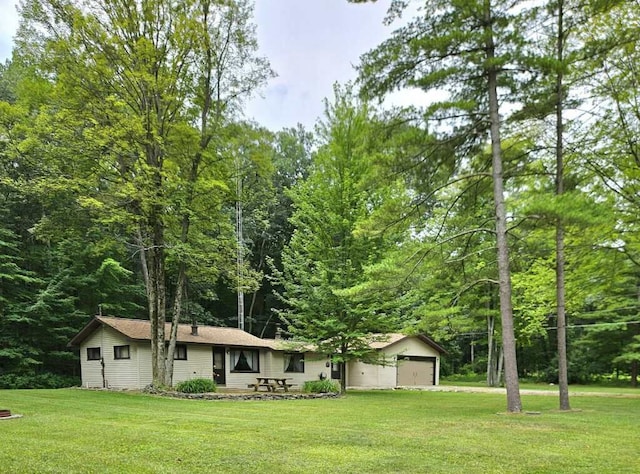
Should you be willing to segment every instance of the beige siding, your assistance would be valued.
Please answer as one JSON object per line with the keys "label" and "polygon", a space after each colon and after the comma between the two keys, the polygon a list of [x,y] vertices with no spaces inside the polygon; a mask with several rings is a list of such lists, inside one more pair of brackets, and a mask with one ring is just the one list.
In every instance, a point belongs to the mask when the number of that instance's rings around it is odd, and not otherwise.
{"label": "beige siding", "polygon": [[103,387],[103,383],[101,369],[101,360],[87,360],[87,348],[99,347],[101,351],[101,356],[105,357],[104,334],[104,328],[101,327],[88,337],[80,346],[80,357],[81,369],[82,385],[88,388],[99,388]]}
{"label": "beige siding", "polygon": [[330,378],[330,368],[326,367],[327,358],[317,354],[311,353],[305,354],[304,361],[304,372],[285,372],[284,352],[282,351],[272,352],[273,363],[271,376],[278,377],[282,377],[290,379],[288,383],[294,384],[296,389],[301,389],[305,381],[314,380],[319,380],[321,372]]}
{"label": "beige siding", "polygon": [[[88,361],[86,351],[87,347],[100,347],[105,366],[105,380],[108,388],[129,389],[141,389],[148,385],[152,382],[151,357],[150,341],[130,341],[109,327],[101,326],[83,342],[80,349],[82,382],[85,387],[103,387],[100,360]],[[199,377],[212,378],[212,346],[187,345],[187,361],[178,360],[174,361],[174,384],[187,379]],[[130,345],[130,359],[114,359],[114,348],[118,345]]]}
{"label": "beige siding", "polygon": [[256,378],[260,376],[267,377],[272,376],[269,372],[272,362],[270,359],[270,351],[263,349],[259,349],[259,373],[249,372],[233,372],[232,370],[229,353],[226,354],[225,364],[226,366],[226,382],[225,387],[230,388],[243,389],[247,389],[249,384],[253,384],[256,383]]}
{"label": "beige siding", "polygon": [[389,346],[383,350],[389,357],[402,357],[402,355],[411,356],[434,357],[436,358],[435,365],[435,384],[439,385],[440,361],[440,354],[434,348],[414,337],[409,337]]}
{"label": "beige siding", "polygon": [[[83,386],[90,387],[102,387],[103,383],[101,371],[101,364],[99,360],[91,361],[87,360],[87,348],[94,347],[100,347],[102,357],[104,361],[104,375],[106,386],[110,388],[139,388],[138,354],[139,352],[137,343],[130,341],[112,329],[103,326],[98,329],[81,344],[81,369]],[[114,359],[114,346],[120,346],[129,344],[129,359]]]}
{"label": "beige siding", "polygon": [[383,349],[384,353],[392,357],[399,354],[416,356],[439,357],[439,353],[433,348],[415,337],[408,337]]}
{"label": "beige siding", "polygon": [[248,385],[256,382],[256,378],[260,376],[265,377],[280,377],[290,379],[288,382],[294,385],[296,389],[301,389],[305,381],[319,379],[320,373],[324,372],[329,378],[330,374],[330,369],[326,367],[327,359],[314,354],[310,354],[305,357],[304,372],[300,373],[285,372],[284,361],[284,352],[280,351],[276,351],[260,350],[260,373],[236,373],[230,372],[230,363],[229,356],[227,353],[226,364],[227,369],[226,378],[226,387],[231,388],[238,388],[247,389]]}
{"label": "beige siding", "polygon": [[[83,387],[103,387],[102,369],[100,360],[87,360],[87,348],[99,346],[104,362],[104,378],[108,387],[115,388],[141,389],[152,382],[150,341],[131,341],[108,326],[101,326],[81,343],[80,354]],[[392,388],[398,385],[398,368],[395,361],[407,356],[435,358],[435,383],[439,384],[439,372],[440,366],[439,353],[429,345],[414,337],[408,337],[381,350],[390,362],[386,366],[367,364],[356,362],[350,363],[347,368],[347,385],[353,387],[378,388]],[[327,358],[311,353],[305,355],[304,373],[285,372],[284,361],[284,351],[272,351],[260,348],[260,373],[232,372],[228,347],[225,354],[226,387],[232,388],[247,389],[249,384],[254,384],[257,376],[270,377],[284,377],[300,389],[306,380],[318,380],[322,372],[330,378],[331,368],[326,366]],[[192,378],[213,378],[213,353],[211,345],[187,344],[187,361],[175,360],[173,384]],[[114,359],[114,346],[129,345],[130,359]]]}
{"label": "beige siding", "polygon": [[373,388],[392,388],[396,387],[396,369],[395,362],[391,362],[384,366],[380,365],[368,364],[361,362],[350,362],[347,367],[347,385],[352,387]]}
{"label": "beige siding", "polygon": [[439,374],[440,362],[439,353],[433,348],[416,337],[408,337],[386,347],[382,351],[388,363],[384,365],[367,364],[362,362],[352,362],[347,365],[347,385],[350,387],[373,388],[394,388],[401,385],[398,381],[398,372],[397,361],[399,358],[402,365],[402,356],[435,357],[435,379],[436,386],[439,382]]}
{"label": "beige siding", "polygon": [[182,381],[197,378],[202,378],[213,379],[213,356],[212,347],[207,345],[187,344],[187,360],[174,360],[173,385]]}
{"label": "beige siding", "polygon": [[152,368],[151,345],[150,341],[142,341],[138,343],[138,379],[139,381],[137,386],[132,388],[137,388],[141,389],[151,384],[153,379],[152,376]]}

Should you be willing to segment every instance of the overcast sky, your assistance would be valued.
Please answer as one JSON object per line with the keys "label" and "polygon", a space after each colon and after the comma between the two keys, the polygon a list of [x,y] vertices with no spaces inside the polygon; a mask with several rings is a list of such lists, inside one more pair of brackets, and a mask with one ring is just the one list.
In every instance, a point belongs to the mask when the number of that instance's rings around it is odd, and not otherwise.
{"label": "overcast sky", "polygon": [[[257,97],[248,102],[246,113],[248,117],[273,130],[294,126],[299,123],[310,129],[323,112],[323,98],[332,96],[333,82],[343,83],[356,77],[353,67],[358,63],[360,55],[371,49],[388,37],[397,26],[385,27],[382,22],[391,0],[379,0],[375,3],[351,4],[344,0],[255,0],[255,19],[261,55],[267,57],[278,76],[272,79],[261,92],[262,97]],[[12,39],[17,26],[16,0],[0,0],[0,58],[2,62],[11,55]],[[416,97],[405,93],[396,96],[396,103],[413,103]]]}

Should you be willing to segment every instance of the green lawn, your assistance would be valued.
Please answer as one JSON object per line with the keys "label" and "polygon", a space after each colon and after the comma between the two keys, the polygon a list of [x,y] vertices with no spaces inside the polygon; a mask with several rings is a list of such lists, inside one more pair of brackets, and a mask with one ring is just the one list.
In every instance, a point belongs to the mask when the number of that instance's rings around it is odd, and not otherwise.
{"label": "green lawn", "polygon": [[76,473],[127,473],[234,472],[313,473],[506,472],[511,473],[638,472],[640,437],[640,397],[576,397],[571,401],[576,412],[558,413],[556,396],[523,396],[526,411],[540,411],[541,415],[504,415],[505,399],[503,395],[476,393],[407,392],[355,392],[339,399],[266,401],[194,401],[162,398],[139,394],[66,389],[62,390],[0,391],[0,407],[25,416],[20,419],[0,421],[0,473]]}

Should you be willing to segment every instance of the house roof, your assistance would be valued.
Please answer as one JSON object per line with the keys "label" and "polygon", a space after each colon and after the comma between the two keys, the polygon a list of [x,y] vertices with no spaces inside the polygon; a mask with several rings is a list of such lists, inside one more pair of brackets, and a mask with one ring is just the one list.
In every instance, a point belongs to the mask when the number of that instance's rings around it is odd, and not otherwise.
{"label": "house roof", "polygon": [[[303,347],[292,345],[290,341],[282,339],[262,339],[238,328],[222,327],[199,325],[197,335],[192,335],[192,326],[188,324],[178,324],[177,342],[226,346],[249,347],[256,347],[282,351],[290,350],[297,351],[314,351],[313,347],[309,345]],[[104,316],[96,316],[70,341],[69,346],[79,346],[92,333],[101,326],[107,326],[131,340],[151,340],[151,326],[149,320],[145,320]],[[433,348],[443,355],[447,351],[425,335],[417,335],[413,336],[397,333],[375,334],[374,341],[369,344],[374,349],[384,349],[408,337],[415,337]],[[165,323],[165,340],[169,340],[170,335],[171,323]]]}
{"label": "house roof", "polygon": [[[198,326],[197,336],[192,334],[192,328],[190,324],[178,324],[177,342],[229,346],[272,348],[271,343],[237,328],[205,326]],[[151,326],[149,320],[144,320],[102,316],[96,316],[70,341],[69,346],[78,346],[92,333],[102,325],[109,327],[132,340],[151,340]],[[165,323],[165,339],[169,341],[171,323]]]}
{"label": "house roof", "polygon": [[280,351],[301,352],[312,352],[317,349],[314,345],[298,341],[286,339],[270,339],[266,338],[262,340],[267,343],[272,350]]}
{"label": "house roof", "polygon": [[376,339],[370,344],[373,349],[384,349],[406,338],[415,337],[430,346],[441,354],[446,354],[447,351],[426,335],[419,334],[413,335],[407,335],[399,333],[391,333],[386,335],[382,334],[376,335]]}

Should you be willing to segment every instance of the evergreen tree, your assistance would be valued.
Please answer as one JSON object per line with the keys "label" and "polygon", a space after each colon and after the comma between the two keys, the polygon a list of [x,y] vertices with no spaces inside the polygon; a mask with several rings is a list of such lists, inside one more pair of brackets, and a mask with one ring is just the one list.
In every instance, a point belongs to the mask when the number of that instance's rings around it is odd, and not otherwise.
{"label": "evergreen tree", "polygon": [[[291,193],[294,209],[291,222],[295,229],[290,241],[282,253],[283,272],[281,276],[283,299],[288,307],[280,314],[294,339],[313,344],[317,351],[330,357],[344,369],[346,362],[357,359],[375,361],[376,355],[369,344],[379,336],[396,328],[394,320],[382,311],[374,311],[348,292],[362,282],[364,267],[376,262],[391,243],[385,236],[358,232],[358,227],[378,205],[379,192],[370,180],[372,169],[372,155],[376,153],[375,123],[367,104],[355,101],[349,87],[342,89],[335,87],[335,102],[326,105],[325,121],[320,123],[317,132],[321,146],[314,155],[309,177],[294,187]],[[343,369],[341,375],[341,389],[346,390],[346,375]]]}
{"label": "evergreen tree", "polygon": [[[469,157],[469,149],[490,142],[500,307],[502,327],[507,408],[509,412],[521,412],[511,296],[511,284],[504,184],[503,151],[501,135],[503,129],[499,104],[506,99],[498,96],[499,90],[506,91],[513,85],[513,76],[506,74],[521,48],[523,41],[517,20],[526,13],[526,7],[518,2],[488,1],[426,1],[417,17],[395,32],[391,38],[363,57],[360,72],[366,94],[380,97],[398,88],[414,87],[439,93],[441,97],[425,111],[425,120],[429,121],[431,131],[445,140],[459,139],[458,158]],[[391,8],[392,12],[402,11],[407,2],[394,1]]]}

